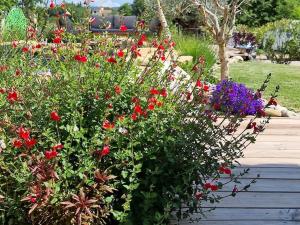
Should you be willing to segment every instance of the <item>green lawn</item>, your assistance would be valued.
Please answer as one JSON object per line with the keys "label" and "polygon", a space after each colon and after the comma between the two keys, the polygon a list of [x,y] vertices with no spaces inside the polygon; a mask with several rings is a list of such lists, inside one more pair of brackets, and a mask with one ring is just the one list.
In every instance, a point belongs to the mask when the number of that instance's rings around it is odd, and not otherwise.
{"label": "green lawn", "polygon": [[239,82],[244,83],[249,87],[256,89],[261,85],[267,74],[272,73],[271,81],[265,93],[264,92],[265,99],[273,91],[276,85],[280,84],[280,90],[278,100],[280,104],[286,107],[295,111],[300,112],[300,66],[295,66],[275,64],[260,62],[243,62],[243,63],[230,64],[230,71],[231,77],[235,81]]}

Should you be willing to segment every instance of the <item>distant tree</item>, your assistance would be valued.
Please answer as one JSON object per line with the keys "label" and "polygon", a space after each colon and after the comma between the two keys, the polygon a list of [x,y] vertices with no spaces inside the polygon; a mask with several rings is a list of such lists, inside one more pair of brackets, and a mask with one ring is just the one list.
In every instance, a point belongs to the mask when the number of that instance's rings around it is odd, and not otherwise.
{"label": "distant tree", "polygon": [[300,19],[300,0],[252,0],[247,3],[243,5],[242,9],[237,21],[239,24],[243,24],[254,27],[263,25],[264,24],[285,18],[288,19]]}
{"label": "distant tree", "polygon": [[123,4],[122,6],[120,6],[118,10],[120,14],[124,16],[128,16],[133,15],[133,13],[132,6],[128,3]]}
{"label": "distant tree", "polygon": [[218,55],[220,60],[221,68],[221,80],[229,79],[229,62],[228,57],[226,51],[226,46],[228,42],[232,35],[236,21],[236,17],[241,7],[247,0],[213,0],[209,1],[205,0],[192,0],[193,4],[198,8],[203,17],[204,22],[209,32],[210,32],[219,48]]}
{"label": "distant tree", "polygon": [[133,14],[137,16],[141,16],[144,13],[145,9],[145,0],[134,0],[132,4],[132,10]]}

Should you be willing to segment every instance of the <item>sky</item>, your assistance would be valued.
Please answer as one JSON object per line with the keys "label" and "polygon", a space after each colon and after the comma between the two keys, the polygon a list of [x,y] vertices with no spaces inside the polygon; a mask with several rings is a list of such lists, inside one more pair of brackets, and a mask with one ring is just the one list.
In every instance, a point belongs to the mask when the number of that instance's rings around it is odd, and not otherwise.
{"label": "sky", "polygon": [[[125,3],[131,3],[134,1],[132,0],[95,0],[95,2],[91,4],[94,6],[98,6],[113,7],[118,7]],[[64,0],[67,2],[71,2],[76,3],[82,2],[85,0]],[[55,2],[59,3],[63,0],[58,0]]]}

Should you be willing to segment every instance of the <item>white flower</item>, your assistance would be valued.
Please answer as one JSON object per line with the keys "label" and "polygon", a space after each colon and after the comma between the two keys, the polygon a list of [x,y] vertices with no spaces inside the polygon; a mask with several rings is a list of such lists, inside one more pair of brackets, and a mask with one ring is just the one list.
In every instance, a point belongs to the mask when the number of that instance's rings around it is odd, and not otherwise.
{"label": "white flower", "polygon": [[75,125],[73,129],[74,132],[78,132],[79,130],[79,128]]}
{"label": "white flower", "polygon": [[5,144],[4,140],[0,140],[0,147],[1,149],[5,149],[6,148],[6,144]]}
{"label": "white flower", "polygon": [[118,131],[120,131],[118,132],[122,134],[125,135],[128,133],[128,130],[125,128],[120,127]]}

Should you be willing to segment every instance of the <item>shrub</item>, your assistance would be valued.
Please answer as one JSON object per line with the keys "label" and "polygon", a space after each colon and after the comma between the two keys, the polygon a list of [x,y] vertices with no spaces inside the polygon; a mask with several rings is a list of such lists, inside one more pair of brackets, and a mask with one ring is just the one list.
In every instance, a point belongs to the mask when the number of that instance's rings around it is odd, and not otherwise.
{"label": "shrub", "polygon": [[[225,197],[214,193],[229,183],[218,182],[218,178],[225,175],[233,182],[247,171],[235,175],[232,171],[234,159],[241,157],[242,151],[249,143],[254,142],[257,134],[262,131],[267,120],[256,126],[252,120],[241,136],[227,135],[234,134],[241,121],[240,115],[225,115],[225,120],[218,120],[222,113],[212,110],[207,110],[209,85],[200,81],[200,73],[197,78],[176,72],[176,62],[172,62],[170,68],[164,69],[163,63],[168,53],[173,50],[174,43],[169,40],[153,40],[152,44],[157,50],[145,68],[138,66],[136,59],[140,57],[139,49],[146,41],[146,36],[140,31],[135,38],[130,38],[128,42],[120,43],[114,36],[111,40],[104,36],[81,33],[75,36],[64,34],[63,30],[55,30],[53,43],[44,45],[39,42],[24,45],[14,42],[5,56],[0,58],[1,71],[0,92],[0,202],[1,220],[5,224],[168,224],[172,213],[176,212],[178,218],[182,218],[197,210],[207,201],[213,203],[221,200]],[[247,189],[249,185],[232,189],[232,196]],[[71,41],[80,39],[80,43]]]}
{"label": "shrub", "polygon": [[4,41],[23,40],[26,38],[27,22],[27,20],[23,12],[20,8],[13,8],[8,14],[5,20],[5,23],[3,29],[3,37]]}
{"label": "shrub", "polygon": [[282,63],[288,63],[291,61],[300,59],[300,23],[296,21],[292,21],[284,26],[276,26],[275,28],[271,29],[267,32],[265,34],[263,41],[263,48],[267,55],[273,62]]}

